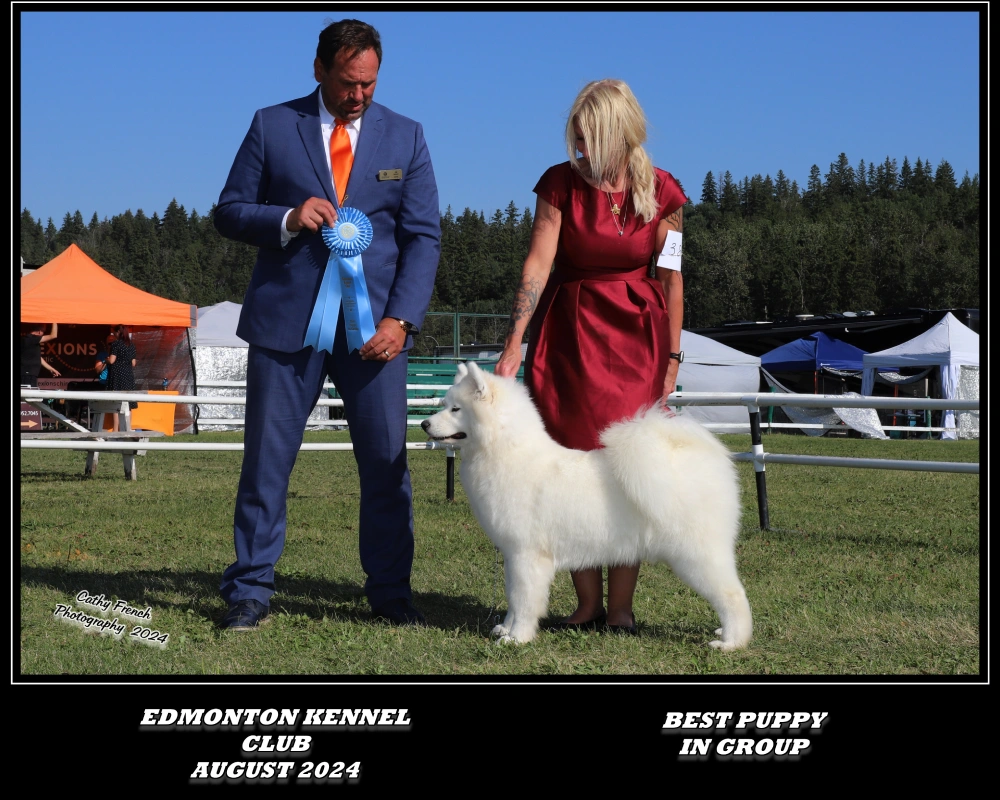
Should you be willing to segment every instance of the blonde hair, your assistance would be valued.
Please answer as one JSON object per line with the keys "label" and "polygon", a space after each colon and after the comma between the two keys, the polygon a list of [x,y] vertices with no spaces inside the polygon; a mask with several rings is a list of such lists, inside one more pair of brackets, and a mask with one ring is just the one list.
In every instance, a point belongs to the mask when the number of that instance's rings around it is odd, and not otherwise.
{"label": "blonde hair", "polygon": [[[656,219],[655,181],[653,165],[642,144],[646,141],[646,119],[642,108],[626,83],[616,79],[604,79],[588,83],[578,95],[571,108],[566,129],[566,139],[570,162],[573,168],[596,184],[613,183],[624,173],[632,188],[632,200],[637,214],[647,224]],[[578,123],[586,145],[589,158],[585,169],[577,157],[574,123]]]}

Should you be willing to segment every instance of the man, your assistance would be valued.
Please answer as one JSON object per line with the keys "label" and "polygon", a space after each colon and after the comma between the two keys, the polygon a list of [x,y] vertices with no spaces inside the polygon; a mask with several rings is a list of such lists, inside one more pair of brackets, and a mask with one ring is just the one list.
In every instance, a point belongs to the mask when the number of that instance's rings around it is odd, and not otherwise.
{"label": "man", "polygon": [[49,371],[54,377],[60,377],[60,373],[47,362],[41,355],[41,345],[56,338],[58,334],[58,323],[52,323],[50,332],[46,334],[44,325],[39,323],[33,323],[28,326],[29,330],[21,335],[20,385],[35,387],[42,367]]}
{"label": "man", "polygon": [[[235,562],[225,571],[220,589],[230,608],[220,624],[230,630],[251,630],[266,618],[274,588],[274,567],[284,545],[288,483],[308,417],[329,374],[343,399],[361,485],[359,537],[361,563],[366,573],[365,591],[375,618],[397,624],[424,624],[424,616],[413,606],[410,579],[413,554],[412,494],[406,456],[406,351],[428,308],[440,252],[440,216],[436,183],[421,125],[372,101],[383,51],[377,30],[358,20],[342,20],[321,31],[313,68],[318,90],[303,98],[257,111],[236,157],[215,212],[215,225],[221,234],[260,248],[236,333],[249,343],[244,457],[234,516]],[[334,225],[340,205],[358,209],[372,221],[373,239],[361,257],[375,331],[359,350],[348,347],[342,307],[331,352],[304,344],[308,325],[330,252],[321,235],[322,227]],[[353,160],[345,186],[334,186],[340,160],[331,163],[330,138],[342,137],[346,128]]]}

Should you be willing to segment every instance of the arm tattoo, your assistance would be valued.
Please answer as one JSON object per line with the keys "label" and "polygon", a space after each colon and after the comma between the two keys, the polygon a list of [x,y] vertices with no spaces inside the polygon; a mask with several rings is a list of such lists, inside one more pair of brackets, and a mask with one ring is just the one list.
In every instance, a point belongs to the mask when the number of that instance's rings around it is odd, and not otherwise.
{"label": "arm tattoo", "polygon": [[682,209],[678,209],[667,218],[668,223],[678,232],[682,232],[683,228]]}
{"label": "arm tattoo", "polygon": [[542,282],[536,278],[525,277],[515,292],[514,302],[510,318],[507,335],[509,337],[514,334],[517,322],[524,319],[529,321],[537,305],[542,287]]}

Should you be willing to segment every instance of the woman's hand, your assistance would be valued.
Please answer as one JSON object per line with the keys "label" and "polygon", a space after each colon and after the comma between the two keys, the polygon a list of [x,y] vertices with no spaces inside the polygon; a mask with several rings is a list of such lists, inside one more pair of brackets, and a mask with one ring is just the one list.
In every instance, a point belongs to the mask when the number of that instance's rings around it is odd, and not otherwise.
{"label": "woman's hand", "polygon": [[666,375],[664,380],[663,387],[662,399],[665,405],[668,404],[668,396],[676,390],[676,383],[679,370],[679,362],[675,359],[670,359]]}
{"label": "woman's hand", "polygon": [[521,365],[521,349],[519,344],[517,347],[505,347],[494,369],[494,374],[501,377],[515,377]]}

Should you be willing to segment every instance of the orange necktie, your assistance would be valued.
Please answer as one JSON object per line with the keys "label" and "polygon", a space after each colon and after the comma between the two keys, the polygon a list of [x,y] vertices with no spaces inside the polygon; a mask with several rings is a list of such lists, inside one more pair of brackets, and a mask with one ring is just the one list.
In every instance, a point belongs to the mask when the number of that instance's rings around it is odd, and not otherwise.
{"label": "orange necktie", "polygon": [[330,138],[330,154],[333,177],[339,203],[343,203],[347,185],[353,162],[353,154],[349,135],[346,129],[346,123],[336,119],[335,127]]}

